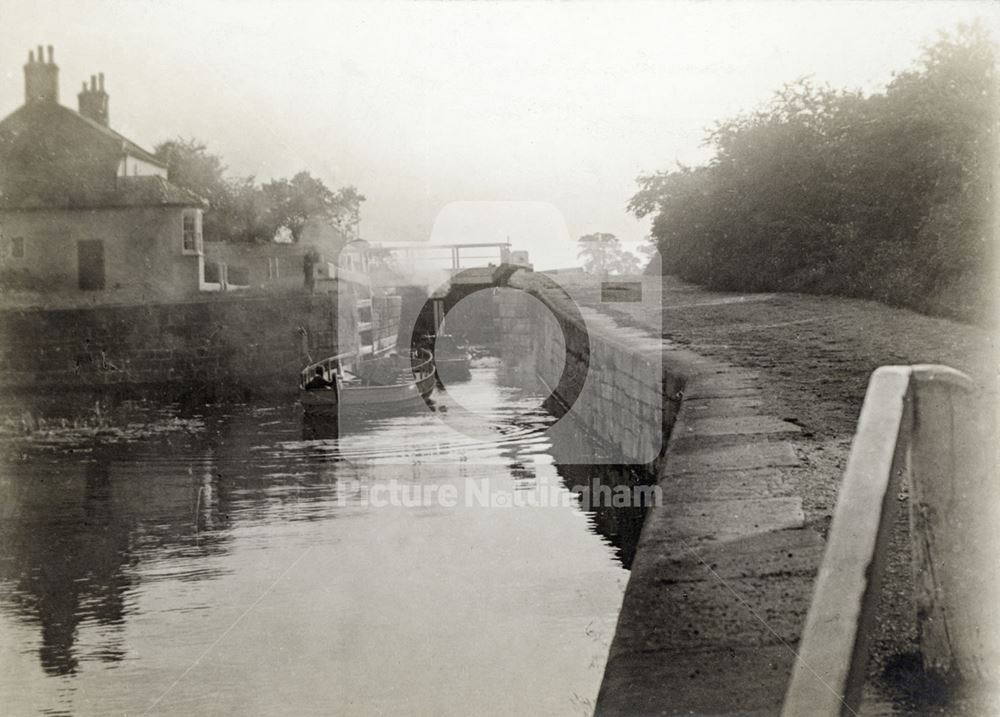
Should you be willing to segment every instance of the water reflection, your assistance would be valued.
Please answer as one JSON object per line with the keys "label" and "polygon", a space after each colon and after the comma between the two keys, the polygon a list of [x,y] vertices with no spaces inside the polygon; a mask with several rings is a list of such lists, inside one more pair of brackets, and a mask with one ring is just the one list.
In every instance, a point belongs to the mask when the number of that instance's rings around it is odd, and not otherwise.
{"label": "water reflection", "polygon": [[308,416],[304,415],[302,419],[302,441],[325,440],[334,440],[340,437],[340,423],[339,418],[326,416]]}
{"label": "water reflection", "polygon": [[[67,675],[76,671],[78,664],[73,642],[81,619],[93,619],[102,625],[120,627],[125,617],[125,594],[131,583],[125,569],[132,559],[129,547],[129,525],[115,512],[107,459],[100,455],[82,464],[82,484],[75,516],[48,517],[40,507],[52,501],[45,499],[68,487],[65,481],[39,479],[26,489],[31,492],[14,508],[23,514],[21,521],[3,521],[2,540],[7,560],[0,564],[0,578],[13,584],[8,603],[21,617],[40,625],[41,643],[38,652],[42,669],[49,675]],[[120,638],[102,647],[101,659],[114,661],[121,657]],[[74,522],[79,529],[68,531],[59,529],[68,522]],[[69,501],[62,500],[64,511]]]}
{"label": "water reflection", "polygon": [[[0,524],[0,540],[4,559],[0,564],[0,596],[3,608],[12,610],[22,619],[40,626],[39,662],[47,675],[71,675],[77,671],[80,659],[75,644],[82,622],[102,627],[102,643],[89,651],[90,656],[104,662],[120,661],[124,655],[121,632],[129,612],[128,596],[138,582],[134,570],[141,557],[154,554],[160,559],[203,559],[224,550],[229,523],[229,491],[214,472],[209,449],[189,443],[188,448],[199,448],[207,454],[204,462],[192,460],[179,481],[173,474],[174,464],[157,464],[150,455],[119,451],[103,444],[77,446],[71,459],[44,452],[20,463],[3,463],[4,520]],[[214,572],[201,566],[188,573],[173,574],[173,579],[203,579]]]}
{"label": "water reflection", "polygon": [[[510,490],[569,489],[592,479],[584,467],[555,467],[540,428],[552,420],[537,407],[538,399],[501,386],[488,366],[461,387],[463,404],[477,407],[495,426],[488,437],[446,435],[432,414],[384,417],[346,427],[308,421],[292,406],[175,407],[147,403],[104,406],[95,418],[91,403],[64,411],[57,422],[39,405],[8,406],[4,415],[36,414],[30,434],[18,428],[0,435],[0,635],[0,700],[11,712],[140,713],[152,706],[161,713],[329,713],[405,713],[430,706],[435,713],[502,712],[574,713],[574,695],[589,700],[596,692],[625,581],[613,550],[627,563],[628,518],[596,508],[583,523],[579,509],[443,509],[438,506],[376,510],[359,502],[358,482],[454,485],[480,478]],[[511,679],[523,682],[523,695],[504,688]],[[198,673],[186,671],[204,653]]]}

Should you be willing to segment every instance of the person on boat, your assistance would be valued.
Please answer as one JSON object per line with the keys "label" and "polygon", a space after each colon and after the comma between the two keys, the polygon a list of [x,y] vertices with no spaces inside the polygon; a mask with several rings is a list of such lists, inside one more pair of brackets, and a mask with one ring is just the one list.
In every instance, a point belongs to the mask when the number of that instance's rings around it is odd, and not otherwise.
{"label": "person on boat", "polygon": [[315,375],[306,383],[305,388],[306,390],[329,389],[337,389],[336,376],[334,373],[334,380],[330,381],[325,378],[324,369],[320,366],[315,367]]}
{"label": "person on boat", "polygon": [[322,260],[319,254],[313,247],[303,256],[304,280],[305,289],[310,293],[314,292],[315,284],[315,266]]}

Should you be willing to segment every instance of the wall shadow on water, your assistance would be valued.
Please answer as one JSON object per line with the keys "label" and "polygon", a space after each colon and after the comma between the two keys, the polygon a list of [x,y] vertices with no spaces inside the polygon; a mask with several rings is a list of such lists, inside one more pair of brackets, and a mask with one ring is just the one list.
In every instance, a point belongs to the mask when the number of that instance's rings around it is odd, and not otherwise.
{"label": "wall shadow on water", "polygon": [[[531,352],[515,353],[501,351],[503,358],[497,373],[500,385],[511,386],[545,397],[541,407],[555,420],[569,422],[570,427],[558,434],[549,451],[554,458],[556,470],[565,488],[577,496],[594,532],[603,537],[614,549],[616,557],[626,569],[630,569],[635,556],[642,527],[648,510],[660,496],[655,473],[651,465],[594,464],[577,462],[583,457],[608,457],[620,455],[620,451],[597,438],[568,415],[566,406],[539,377],[536,356]],[[518,476],[519,465],[510,465],[512,475]]]}
{"label": "wall shadow on water", "polygon": [[[586,514],[591,530],[613,547],[615,556],[625,569],[630,569],[635,555],[641,531],[647,512],[659,495],[654,473],[645,466],[623,465],[595,465],[558,462],[558,456],[567,456],[564,446],[551,446],[551,453],[556,459],[554,466],[564,488],[574,495],[579,502],[579,509]],[[537,478],[533,464],[525,462],[514,446],[501,451],[501,455],[508,459],[507,468],[512,478],[515,490],[533,491],[537,489]]]}
{"label": "wall shadow on water", "polygon": [[652,503],[651,494],[645,489],[654,486],[655,478],[641,467],[616,465],[555,465],[565,487],[579,497],[581,510],[585,511],[594,530],[613,546],[617,558],[626,569],[630,569],[635,556],[642,527],[648,510]]}

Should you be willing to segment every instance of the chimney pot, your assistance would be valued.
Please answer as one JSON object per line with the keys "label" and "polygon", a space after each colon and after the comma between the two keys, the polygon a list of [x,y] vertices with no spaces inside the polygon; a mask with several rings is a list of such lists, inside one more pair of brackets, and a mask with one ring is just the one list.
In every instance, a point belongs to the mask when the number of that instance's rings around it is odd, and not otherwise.
{"label": "chimney pot", "polygon": [[54,52],[50,45],[49,50],[49,62],[45,61],[44,48],[41,44],[34,50],[29,50],[28,63],[24,66],[25,80],[25,103],[46,102],[59,102],[58,75],[58,66],[53,62]]}
{"label": "chimney pot", "polygon": [[48,61],[50,64],[54,64],[54,49],[52,45],[48,45],[47,48],[48,57]]}
{"label": "chimney pot", "polygon": [[85,79],[83,83],[83,90],[78,94],[79,113],[87,118],[105,126],[109,125],[108,95],[105,91],[104,73],[91,75],[89,85]]}

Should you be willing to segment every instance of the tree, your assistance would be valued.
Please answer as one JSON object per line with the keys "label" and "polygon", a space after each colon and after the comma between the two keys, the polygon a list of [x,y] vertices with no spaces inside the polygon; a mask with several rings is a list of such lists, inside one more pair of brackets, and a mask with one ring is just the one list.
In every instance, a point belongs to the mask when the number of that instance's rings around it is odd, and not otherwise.
{"label": "tree", "polygon": [[613,248],[618,245],[618,239],[614,235],[606,233],[595,233],[582,236],[577,240],[581,248],[578,253],[578,257],[584,260],[583,268],[585,272],[601,276],[607,274],[611,262]]}
{"label": "tree", "polygon": [[209,202],[209,207],[204,216],[204,234],[211,240],[248,242],[259,241],[267,238],[261,219],[260,203],[254,178],[225,178],[226,167],[220,156],[209,152],[206,145],[197,139],[178,138],[163,142],[155,147],[155,155],[167,164],[169,181],[178,186],[188,189]]}
{"label": "tree", "polygon": [[205,223],[215,229],[214,236],[222,240],[231,242],[250,243],[273,240],[274,234],[265,222],[265,209],[262,194],[253,177],[237,178],[226,179],[225,190],[206,216]]}
{"label": "tree", "polygon": [[662,271],[717,288],[745,290],[791,290],[863,296],[931,312],[968,317],[990,309],[985,297],[996,278],[992,271],[996,250],[992,219],[995,215],[991,180],[997,161],[998,95],[995,66],[996,49],[985,30],[973,24],[942,35],[908,71],[896,75],[883,92],[870,95],[834,90],[804,78],[784,86],[762,109],[717,123],[706,138],[716,153],[704,167],[683,167],[639,177],[639,188],[627,207],[639,217],[653,216],[652,233],[662,257]]}
{"label": "tree", "polygon": [[178,186],[188,189],[213,204],[221,199],[227,190],[224,175],[226,168],[220,156],[208,152],[206,144],[194,139],[175,138],[156,145],[154,152],[156,157],[167,164],[168,176],[169,180]]}
{"label": "tree", "polygon": [[604,276],[610,274],[630,274],[639,272],[640,267],[638,258],[621,247],[620,242],[613,234],[605,233],[594,233],[579,237],[578,242],[581,248],[578,253],[578,258],[584,259],[584,271],[599,276]]}
{"label": "tree", "polygon": [[336,225],[350,235],[357,236],[361,204],[367,199],[353,186],[346,186],[339,189],[336,193],[334,199],[335,214],[333,220]]}
{"label": "tree", "polygon": [[638,274],[641,268],[639,258],[632,253],[623,249],[619,249],[613,257],[613,262],[609,272],[613,274],[623,275]]}
{"label": "tree", "polygon": [[290,230],[295,241],[299,240],[303,226],[313,216],[332,218],[333,212],[334,195],[321,180],[314,178],[307,172],[299,172],[291,180],[285,179],[272,180],[261,187],[264,207],[264,222],[273,237],[283,226]]}
{"label": "tree", "polygon": [[359,220],[360,204],[366,199],[353,187],[345,187],[335,192],[331,191],[321,179],[313,177],[310,173],[303,171],[296,174],[291,180],[283,179],[273,180],[261,187],[264,209],[264,225],[274,234],[283,227],[290,231],[295,241],[300,238],[302,229],[310,219],[316,218],[330,222],[349,233]]}
{"label": "tree", "polygon": [[169,181],[190,190],[208,201],[210,205],[204,220],[206,236],[214,240],[234,242],[252,242],[271,241],[282,228],[288,230],[297,242],[305,225],[312,217],[331,222],[347,234],[356,233],[361,204],[365,199],[354,186],[345,186],[333,192],[322,180],[303,170],[290,179],[274,179],[262,186],[258,185],[254,177],[225,177],[226,168],[220,156],[209,152],[206,145],[198,140],[178,138],[156,145],[155,154],[167,164]]}

